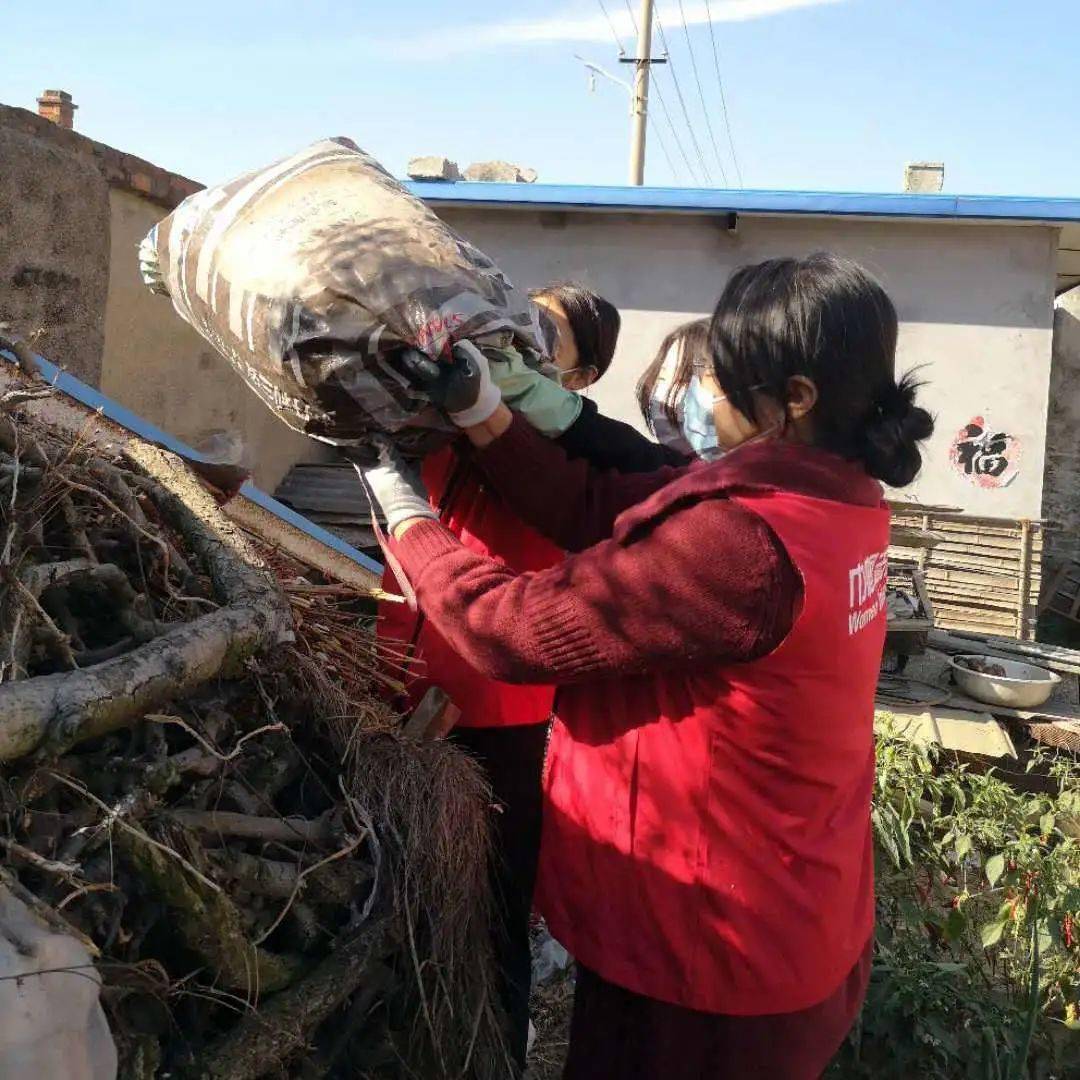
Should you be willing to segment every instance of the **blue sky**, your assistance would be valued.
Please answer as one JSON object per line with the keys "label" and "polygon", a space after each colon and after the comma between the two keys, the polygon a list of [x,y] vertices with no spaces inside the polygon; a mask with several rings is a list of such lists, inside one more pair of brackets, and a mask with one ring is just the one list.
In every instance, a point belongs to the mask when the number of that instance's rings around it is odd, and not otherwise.
{"label": "blue sky", "polygon": [[[323,135],[348,134],[399,175],[415,153],[442,153],[461,163],[500,157],[536,168],[544,181],[623,184],[628,150],[628,97],[622,88],[599,78],[592,93],[577,54],[627,78],[599,0],[377,0],[188,0],[180,7],[135,0],[4,0],[0,102],[32,108],[42,88],[65,88],[75,96],[79,131],[207,183],[262,164]],[[944,160],[948,192],[1080,195],[1080,146],[1075,118],[1075,79],[1065,46],[1076,34],[1075,0],[691,0],[682,0],[690,41],[721,161],[732,182],[735,176],[721,111],[711,29],[715,34],[734,144],[746,187],[897,191],[906,160]],[[668,126],[654,93],[652,114],[677,168],[670,169],[655,133],[650,140],[646,182],[692,184],[680,145],[700,178],[704,172],[678,102],[675,75],[712,182],[722,185],[677,0],[657,0],[673,63],[657,75],[675,130]],[[631,21],[624,0],[603,0],[616,34],[632,49]]]}

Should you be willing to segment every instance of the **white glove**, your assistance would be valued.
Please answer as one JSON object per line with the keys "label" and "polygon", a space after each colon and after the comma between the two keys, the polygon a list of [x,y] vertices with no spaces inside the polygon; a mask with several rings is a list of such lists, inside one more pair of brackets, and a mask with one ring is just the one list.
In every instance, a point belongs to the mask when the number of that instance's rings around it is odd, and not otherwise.
{"label": "white glove", "polygon": [[377,466],[365,468],[353,463],[369,496],[385,518],[387,531],[392,534],[396,526],[407,520],[418,518],[438,519],[430,504],[427,492],[416,470],[406,463],[390,442],[383,440],[378,445],[379,458]]}

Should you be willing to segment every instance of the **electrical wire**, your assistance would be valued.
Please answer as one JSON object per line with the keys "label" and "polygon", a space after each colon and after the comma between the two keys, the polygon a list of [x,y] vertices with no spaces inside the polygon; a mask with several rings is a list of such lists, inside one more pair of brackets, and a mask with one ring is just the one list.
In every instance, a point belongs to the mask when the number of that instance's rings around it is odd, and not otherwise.
{"label": "electrical wire", "polygon": [[625,56],[626,52],[622,44],[613,22],[610,16],[603,0],[598,0],[599,6],[607,23],[616,44],[620,56]]}
{"label": "electrical wire", "polygon": [[692,144],[706,182],[712,185],[712,177],[694,130],[677,75],[674,68],[674,64],[660,15],[656,11],[656,20],[663,47],[668,59],[666,66],[672,78],[681,110],[689,133]]}
{"label": "electrical wire", "polygon": [[719,89],[722,113],[732,160],[740,188],[744,186],[743,177],[737,156],[733,139],[722,75],[717,38],[709,4],[709,0],[705,0],[705,9],[710,31],[716,75]]}
{"label": "electrical wire", "polygon": [[650,130],[656,135],[672,176],[677,184],[679,181],[679,176],[659,126],[655,122],[651,113],[648,114],[648,122]]}
{"label": "electrical wire", "polygon": [[[656,93],[658,101],[677,148],[686,166],[688,173],[695,184],[699,184],[700,180],[680,137],[670,113],[659,79],[652,79],[651,84]],[[623,0],[636,34],[638,31],[638,23],[628,0]]]}
{"label": "electrical wire", "polygon": [[[647,120],[650,130],[656,137],[668,166],[673,179],[678,183],[679,175],[662,132],[657,124],[651,110],[647,115]],[[626,51],[603,0],[598,0],[599,5],[616,45],[620,57],[626,57]]]}
{"label": "electrical wire", "polygon": [[695,54],[682,0],[678,0],[678,7],[695,80],[711,146],[725,187],[730,187],[726,170],[723,163],[711,121],[710,109],[706,103]]}

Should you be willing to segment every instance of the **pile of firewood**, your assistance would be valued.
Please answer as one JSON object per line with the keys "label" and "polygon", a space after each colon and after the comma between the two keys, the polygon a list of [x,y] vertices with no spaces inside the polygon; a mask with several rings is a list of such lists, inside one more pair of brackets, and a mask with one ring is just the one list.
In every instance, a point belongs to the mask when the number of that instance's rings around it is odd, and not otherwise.
{"label": "pile of firewood", "polygon": [[387,702],[388,663],[376,657],[370,600],[316,573],[230,523],[209,488],[176,457],[124,433],[35,382],[6,376],[0,383],[0,843],[6,864],[0,883],[85,942],[103,979],[102,997],[125,1077],[505,1076],[508,1072],[492,978],[487,875],[489,794],[475,764],[444,741],[412,738]]}

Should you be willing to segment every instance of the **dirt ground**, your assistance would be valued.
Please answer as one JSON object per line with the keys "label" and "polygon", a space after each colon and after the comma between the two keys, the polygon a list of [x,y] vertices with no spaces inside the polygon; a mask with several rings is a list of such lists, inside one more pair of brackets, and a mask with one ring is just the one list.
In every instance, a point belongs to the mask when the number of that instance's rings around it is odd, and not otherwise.
{"label": "dirt ground", "polygon": [[567,1052],[574,984],[572,967],[566,971],[559,973],[533,991],[531,1002],[531,1016],[537,1032],[523,1080],[560,1080]]}

